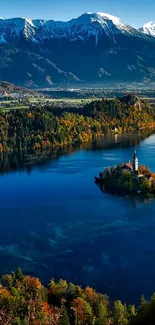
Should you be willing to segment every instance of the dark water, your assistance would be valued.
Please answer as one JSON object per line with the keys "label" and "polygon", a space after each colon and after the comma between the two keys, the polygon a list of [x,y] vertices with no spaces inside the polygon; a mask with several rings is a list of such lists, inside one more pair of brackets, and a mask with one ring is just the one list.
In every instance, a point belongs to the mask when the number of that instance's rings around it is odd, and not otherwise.
{"label": "dark water", "polygon": [[101,292],[106,293],[111,297],[137,303],[142,292],[148,298],[155,289],[155,200],[151,199],[142,201],[138,198],[119,197],[103,194],[94,183],[94,178],[104,168],[132,158],[134,149],[136,146],[140,164],[147,164],[155,173],[155,134],[143,140],[137,136],[106,139],[87,148],[71,152],[71,148],[67,149],[69,153],[61,156],[62,152],[54,153],[54,159],[48,160],[51,154],[40,159],[38,165],[26,162],[26,169],[21,157],[11,159],[3,158],[0,163],[1,170],[0,183],[0,273],[10,272],[20,266],[27,273],[39,276],[44,283],[48,283],[50,277],[63,278],[79,284],[92,286]]}

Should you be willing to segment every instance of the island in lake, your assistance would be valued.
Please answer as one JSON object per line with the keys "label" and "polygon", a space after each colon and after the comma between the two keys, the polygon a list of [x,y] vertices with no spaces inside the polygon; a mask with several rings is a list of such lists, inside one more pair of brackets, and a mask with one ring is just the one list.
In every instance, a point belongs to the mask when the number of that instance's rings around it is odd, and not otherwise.
{"label": "island in lake", "polygon": [[99,177],[95,177],[95,181],[97,185],[99,185],[101,190],[103,190],[112,194],[119,194],[123,195],[130,194],[155,194],[155,174],[149,170],[148,166],[142,165],[139,166],[136,152],[135,150],[133,157],[133,161],[132,163],[129,161],[125,163],[121,163],[118,165],[107,168],[102,172],[100,172]]}

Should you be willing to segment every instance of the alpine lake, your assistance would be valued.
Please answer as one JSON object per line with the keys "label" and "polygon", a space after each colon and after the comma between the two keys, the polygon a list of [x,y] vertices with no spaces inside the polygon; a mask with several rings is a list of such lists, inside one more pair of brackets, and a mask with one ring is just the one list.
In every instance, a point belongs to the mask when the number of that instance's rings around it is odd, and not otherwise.
{"label": "alpine lake", "polygon": [[138,303],[142,293],[148,299],[155,289],[155,198],[151,197],[142,198],[138,196],[132,197],[111,195],[101,192],[94,182],[94,178],[106,167],[118,164],[119,162],[132,160],[134,150],[136,149],[139,163],[148,165],[151,170],[155,173],[155,134],[151,135],[128,135],[105,137],[87,144],[80,148],[70,147],[40,154],[33,155],[21,154],[3,155],[0,159],[0,274],[12,272],[20,266],[24,272],[38,277],[47,285],[52,277],[58,280],[62,278],[70,282],[84,286],[91,286],[100,292],[108,294],[112,299],[120,299],[129,303]]}

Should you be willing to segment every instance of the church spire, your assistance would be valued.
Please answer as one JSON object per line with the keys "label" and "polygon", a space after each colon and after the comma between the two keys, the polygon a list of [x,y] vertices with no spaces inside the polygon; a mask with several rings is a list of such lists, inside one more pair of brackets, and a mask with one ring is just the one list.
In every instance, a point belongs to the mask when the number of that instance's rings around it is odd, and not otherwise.
{"label": "church spire", "polygon": [[133,158],[133,169],[134,171],[138,171],[138,158],[136,152],[136,150],[135,150]]}

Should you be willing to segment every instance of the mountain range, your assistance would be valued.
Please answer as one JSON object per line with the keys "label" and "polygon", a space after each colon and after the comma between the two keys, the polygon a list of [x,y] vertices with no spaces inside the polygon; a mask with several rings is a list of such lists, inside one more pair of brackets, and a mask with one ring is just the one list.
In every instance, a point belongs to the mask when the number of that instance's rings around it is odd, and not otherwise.
{"label": "mountain range", "polygon": [[57,22],[53,20],[33,20],[26,18],[18,18],[6,19],[0,18],[0,79],[26,86],[33,87],[43,87],[50,86],[54,84],[74,83],[117,82],[150,82],[155,81],[155,24],[152,22],[146,23],[142,28],[136,29],[129,25],[122,23],[119,18],[105,13],[92,13],[88,12],[75,19],[65,22]]}

